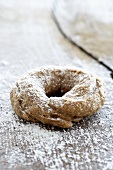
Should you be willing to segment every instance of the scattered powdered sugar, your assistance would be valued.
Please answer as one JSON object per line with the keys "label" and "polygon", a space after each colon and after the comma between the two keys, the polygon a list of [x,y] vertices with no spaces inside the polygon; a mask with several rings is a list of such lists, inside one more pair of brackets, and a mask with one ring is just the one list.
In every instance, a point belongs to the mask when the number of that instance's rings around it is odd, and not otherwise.
{"label": "scattered powdered sugar", "polygon": [[0,66],[5,66],[9,65],[9,62],[5,60],[1,60],[0,62]]}
{"label": "scattered powdered sugar", "polygon": [[[17,167],[21,167],[21,168],[29,166],[32,170],[34,164],[41,166],[40,170],[45,169],[47,170],[52,169],[79,169],[84,166],[86,169],[94,167],[94,169],[101,169],[104,165],[104,168],[109,169],[113,167],[112,160],[112,155],[113,147],[112,143],[113,133],[113,125],[112,127],[113,121],[112,115],[110,112],[111,108],[109,105],[110,103],[108,99],[109,96],[112,100],[112,91],[109,90],[112,85],[112,81],[109,80],[109,78],[106,78],[106,85],[109,81],[109,86],[106,91],[110,91],[110,93],[105,104],[103,109],[95,115],[93,117],[82,120],[80,123],[76,124],[70,129],[66,130],[53,127],[46,126],[39,123],[35,124],[36,123],[29,123],[19,119],[13,112],[10,103],[9,95],[10,87],[7,90],[4,97],[2,95],[2,100],[1,107],[2,113],[0,121],[1,132],[0,137],[1,138],[0,145],[4,151],[4,155],[3,160],[7,161],[7,165],[3,165],[7,168],[15,169]],[[1,135],[5,132],[5,136]],[[3,164],[3,161],[0,163]],[[112,103],[111,101],[111,107]]]}
{"label": "scattered powdered sugar", "polygon": [[[41,128],[37,125],[33,124],[25,124],[27,125],[20,124],[17,122],[13,122],[13,127],[11,125],[10,130],[11,132],[15,126],[15,131],[17,131],[17,136],[15,136],[17,141],[13,147],[12,149],[6,149],[5,154],[6,155],[5,157],[10,165],[10,168],[12,168],[15,164],[20,165],[24,163],[26,165],[30,164],[33,162],[28,163],[27,160],[26,153],[28,153],[30,148],[26,148],[27,144],[27,143],[31,143],[33,155],[31,155],[31,157],[33,156],[33,161],[37,161],[37,159],[43,161],[43,157],[45,154],[41,147],[43,147],[46,149],[51,148],[52,145],[55,144],[58,138],[59,133],[57,132],[48,131],[48,130]],[[21,133],[19,133],[19,131],[22,132],[23,130],[24,128],[24,133],[23,131],[24,136],[23,137]],[[25,147],[25,152],[22,152],[22,148]],[[42,144],[41,141],[41,140],[43,140]],[[45,145],[45,144],[47,144],[46,148]],[[43,145],[44,143],[44,147]]]}
{"label": "scattered powdered sugar", "polygon": [[[113,170],[113,94],[113,82],[109,75],[109,71],[104,68],[84,54],[64,39],[62,35],[60,35],[55,25],[50,16],[50,11],[51,1],[45,1],[35,0],[31,2],[31,0],[24,1],[20,0],[15,3],[15,0],[11,0],[9,4],[5,0],[1,1],[3,11],[2,9],[1,28],[0,34],[1,36],[1,48],[0,52],[5,52],[0,57],[3,61],[6,56],[8,64],[0,64],[0,169],[7,170],[5,169],[18,170],[22,169],[25,170],[57,170],[87,170],[100,169]],[[14,81],[22,74],[26,71],[44,64],[67,65],[77,65],[89,71],[97,74],[103,78],[107,86],[107,95],[105,104],[99,112],[93,116],[82,120],[78,123],[75,123],[73,127],[67,130],[45,125],[26,122],[18,118],[11,107],[10,98],[10,89]]]}

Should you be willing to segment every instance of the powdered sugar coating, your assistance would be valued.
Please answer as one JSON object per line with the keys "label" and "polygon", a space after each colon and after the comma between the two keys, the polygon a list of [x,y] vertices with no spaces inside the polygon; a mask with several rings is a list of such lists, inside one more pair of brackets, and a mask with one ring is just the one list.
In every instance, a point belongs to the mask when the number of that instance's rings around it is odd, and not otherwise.
{"label": "powdered sugar coating", "polygon": [[[18,116],[26,120],[36,122],[40,121],[45,124],[49,124],[60,127],[67,128],[71,127],[73,122],[79,121],[83,117],[89,116],[97,112],[104,103],[105,99],[105,89],[104,85],[101,80],[97,77],[85,72],[81,70],[76,69],[72,67],[49,66],[44,66],[46,67],[41,67],[26,74],[18,80],[14,86],[11,91],[11,102],[14,110]],[[52,97],[53,94],[60,91],[64,95],[61,97]]]}

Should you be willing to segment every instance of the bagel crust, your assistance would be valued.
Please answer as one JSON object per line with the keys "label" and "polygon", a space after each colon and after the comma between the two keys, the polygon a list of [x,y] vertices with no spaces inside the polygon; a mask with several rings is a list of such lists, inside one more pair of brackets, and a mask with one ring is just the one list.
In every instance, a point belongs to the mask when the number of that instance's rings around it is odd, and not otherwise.
{"label": "bagel crust", "polygon": [[90,116],[97,112],[104,103],[105,99],[105,87],[103,82],[97,77],[89,73],[84,72],[84,71],[69,67],[51,66],[44,66],[46,67],[41,67],[26,74],[17,81],[11,90],[10,97],[12,106],[15,112],[19,117],[28,121],[37,122],[41,122],[45,124],[48,124],[64,128],[68,128],[72,127],[73,123],[71,122],[78,122],[84,117]]}

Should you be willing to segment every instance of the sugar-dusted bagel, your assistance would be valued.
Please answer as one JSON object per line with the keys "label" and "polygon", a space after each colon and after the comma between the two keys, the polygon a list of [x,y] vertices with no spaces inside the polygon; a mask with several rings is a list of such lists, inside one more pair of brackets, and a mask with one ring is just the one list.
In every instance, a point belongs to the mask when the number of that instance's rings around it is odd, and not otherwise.
{"label": "sugar-dusted bagel", "polygon": [[97,77],[85,72],[84,71],[69,67],[50,66],[41,67],[26,74],[17,81],[11,90],[10,97],[13,109],[19,117],[24,119],[28,121],[39,122],[39,121],[45,124],[48,124],[64,128],[68,128],[72,126],[72,122],[77,122],[83,118],[83,117],[90,116],[97,112],[104,103],[105,99],[105,87],[102,81]]}

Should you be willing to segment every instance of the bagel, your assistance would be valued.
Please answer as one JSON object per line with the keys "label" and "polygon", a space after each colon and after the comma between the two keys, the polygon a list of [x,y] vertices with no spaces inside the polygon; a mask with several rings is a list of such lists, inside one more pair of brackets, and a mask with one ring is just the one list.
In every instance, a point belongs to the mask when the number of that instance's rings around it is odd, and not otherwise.
{"label": "bagel", "polygon": [[71,122],[78,122],[84,117],[90,116],[97,112],[104,103],[105,99],[105,86],[103,82],[97,77],[89,73],[84,72],[84,71],[69,67],[51,66],[41,67],[26,74],[17,81],[12,88],[10,94],[11,103],[13,108],[15,112],[19,117],[28,121],[37,122],[41,122],[44,124],[48,124],[64,128],[68,128],[72,127],[73,123]]}

